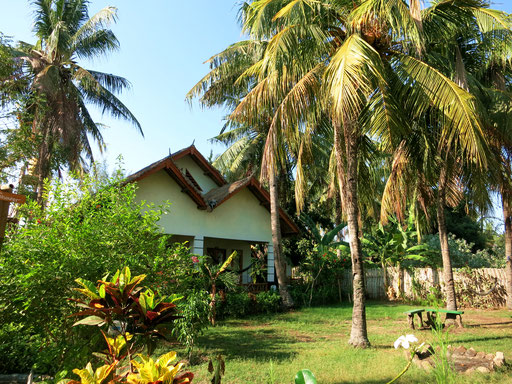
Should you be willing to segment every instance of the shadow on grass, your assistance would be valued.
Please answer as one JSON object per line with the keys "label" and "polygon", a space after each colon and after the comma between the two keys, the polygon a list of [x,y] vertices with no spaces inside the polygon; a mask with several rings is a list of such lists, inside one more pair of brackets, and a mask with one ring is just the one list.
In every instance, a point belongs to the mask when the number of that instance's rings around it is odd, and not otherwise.
{"label": "shadow on grass", "polygon": [[512,339],[512,336],[490,336],[486,337],[466,338],[462,338],[453,341],[453,344],[458,344],[472,342],[488,341],[495,340]]}
{"label": "shadow on grass", "polygon": [[288,347],[298,341],[294,338],[288,337],[271,329],[247,330],[242,330],[236,329],[223,332],[217,332],[204,336],[199,337],[197,343],[198,347],[210,349],[225,356],[229,359],[234,359],[238,358],[262,361],[267,361],[271,359],[275,361],[289,360],[298,354]]}
{"label": "shadow on grass", "polygon": [[488,323],[472,324],[468,324],[470,325],[464,324],[465,328],[478,328],[488,326],[499,325],[503,325],[512,324],[512,321],[508,321],[506,322],[502,322]]}

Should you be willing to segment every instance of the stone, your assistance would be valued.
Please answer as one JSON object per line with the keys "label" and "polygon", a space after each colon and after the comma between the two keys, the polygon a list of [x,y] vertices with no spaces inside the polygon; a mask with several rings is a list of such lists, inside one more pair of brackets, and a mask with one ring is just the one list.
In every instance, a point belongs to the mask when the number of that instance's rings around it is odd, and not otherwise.
{"label": "stone", "polygon": [[456,355],[462,355],[466,353],[466,348],[464,346],[460,346],[458,347],[453,350],[453,354]]}
{"label": "stone", "polygon": [[471,367],[463,372],[466,374],[469,374],[474,372],[476,368],[475,367]]}
{"label": "stone", "polygon": [[482,366],[478,367],[477,366],[476,371],[477,371],[481,373],[490,373],[491,371],[490,372],[489,368]]}
{"label": "stone", "polygon": [[485,359],[492,361],[494,358],[494,354],[490,353],[488,353],[487,355],[486,353]]}
{"label": "stone", "polygon": [[505,364],[505,360],[504,353],[502,352],[496,352],[495,356],[493,360],[493,363],[498,367],[500,367],[504,365]]}
{"label": "stone", "polygon": [[471,348],[466,351],[465,355],[469,357],[474,357],[478,354],[477,353],[474,348]]}
{"label": "stone", "polygon": [[482,351],[481,351],[476,354],[476,358],[481,359],[485,359],[486,355],[486,353]]}

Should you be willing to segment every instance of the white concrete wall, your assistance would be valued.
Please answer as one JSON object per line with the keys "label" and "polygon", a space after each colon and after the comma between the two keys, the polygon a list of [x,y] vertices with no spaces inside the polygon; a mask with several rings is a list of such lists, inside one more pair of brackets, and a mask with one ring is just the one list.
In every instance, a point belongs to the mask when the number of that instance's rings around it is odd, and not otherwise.
{"label": "white concrete wall", "polygon": [[197,205],[178,185],[165,171],[161,170],[143,179],[138,182],[137,199],[160,204],[168,200],[171,204],[170,213],[162,216],[160,223],[165,233],[177,235],[192,236],[198,236],[259,242],[271,242],[271,237],[270,215],[267,209],[261,205],[258,199],[247,189],[242,190],[211,212],[197,209]]}

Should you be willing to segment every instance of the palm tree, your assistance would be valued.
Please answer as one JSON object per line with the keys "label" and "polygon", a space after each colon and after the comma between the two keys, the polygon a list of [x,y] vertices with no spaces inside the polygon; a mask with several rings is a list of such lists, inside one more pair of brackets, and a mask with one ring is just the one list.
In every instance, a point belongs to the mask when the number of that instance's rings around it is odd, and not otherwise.
{"label": "palm tree", "polygon": [[[416,120],[427,114],[444,117],[442,137],[447,143],[461,148],[462,154],[478,163],[485,163],[485,143],[482,124],[475,109],[473,97],[430,64],[421,59],[425,46],[425,35],[430,34],[443,38],[443,31],[432,22],[427,27],[418,16],[417,10],[400,1],[385,2],[374,0],[354,2],[324,1],[259,1],[251,2],[252,12],[249,18],[257,36],[265,31],[262,26],[269,24],[267,32],[271,39],[262,65],[287,64],[286,71],[296,68],[298,73],[302,73],[290,88],[288,102],[281,107],[278,118],[284,127],[314,118],[311,110],[318,106],[330,116],[334,129],[334,144],[339,184],[342,192],[341,205],[347,216],[353,268],[354,290],[353,320],[350,343],[357,346],[369,345],[366,330],[364,293],[364,275],[359,237],[358,154],[364,132],[379,139],[384,149],[397,147],[401,137],[406,137],[410,131],[409,116]],[[432,14],[438,23],[447,17],[447,11]],[[446,2],[445,7],[458,8]],[[401,99],[398,95],[409,95]]]}
{"label": "palm tree", "polygon": [[83,168],[86,159],[93,161],[90,137],[96,141],[101,149],[104,145],[99,125],[93,121],[87,108],[87,104],[93,104],[114,117],[124,119],[134,124],[142,135],[141,125],[130,111],[115,95],[131,85],[126,79],[115,75],[95,71],[83,68],[76,61],[80,59],[90,59],[113,52],[119,48],[119,43],[112,31],[108,29],[109,25],[116,20],[117,9],[113,7],[104,8],[93,16],[88,16],[88,0],[34,0],[34,32],[38,39],[35,45],[20,43],[18,58],[25,62],[25,75],[30,78],[28,93],[28,100],[25,105],[25,113],[31,117],[33,134],[37,144],[36,154],[37,160],[34,171],[37,176],[37,200],[42,203],[44,180],[63,163],[73,170]]}
{"label": "palm tree", "polygon": [[[410,130],[409,117],[418,120],[426,115],[442,117],[444,122],[442,133],[443,142],[460,148],[463,156],[479,164],[484,164],[486,143],[483,137],[483,127],[475,108],[473,97],[432,65],[421,59],[425,46],[425,34],[431,34],[443,39],[443,31],[433,22],[426,27],[418,15],[416,1],[411,9],[402,1],[383,2],[379,0],[350,1],[308,0],[256,0],[244,4],[241,11],[243,30],[251,37],[245,45],[255,44],[263,51],[263,55],[230,84],[246,85],[246,94],[236,100],[236,107],[229,118],[251,124],[261,118],[262,114],[271,116],[264,158],[269,166],[274,164],[274,154],[281,139],[294,148],[292,154],[300,147],[301,132],[306,135],[314,135],[320,120],[327,116],[333,128],[334,150],[337,177],[340,193],[340,206],[347,218],[352,259],[354,296],[351,336],[349,341],[352,345],[364,347],[369,345],[366,328],[363,261],[360,242],[359,179],[359,155],[365,134],[380,141],[383,149],[396,148],[402,137],[406,137]],[[451,14],[445,10],[459,9],[450,0],[436,12],[425,11],[441,25]],[[220,88],[211,87],[216,93]]]}
{"label": "palm tree", "polygon": [[[249,114],[247,119],[243,118],[233,119],[229,122],[231,126],[229,131],[221,133],[216,139],[233,144],[216,160],[217,166],[230,169],[230,173],[239,173],[243,166],[247,166],[246,171],[256,172],[260,168],[260,180],[268,182],[270,197],[270,209],[274,262],[278,283],[278,287],[283,307],[290,308],[294,305],[293,300],[288,290],[284,258],[282,254],[281,229],[280,230],[279,177],[280,170],[286,172],[287,151],[280,148],[285,148],[276,142],[283,143],[279,133],[268,129],[269,106],[261,105],[257,116]],[[209,60],[212,70],[188,92],[187,100],[200,95],[200,101],[204,106],[226,105],[233,115],[240,114],[239,109],[240,100],[244,98],[251,87],[251,80],[246,78],[245,74],[256,62],[260,60],[266,43],[262,42],[243,41],[229,47]],[[270,146],[271,156],[264,155]]]}
{"label": "palm tree", "polygon": [[[471,196],[473,205],[479,206],[481,210],[488,209],[490,202],[488,186],[497,179],[495,170],[500,154],[492,153],[491,146],[497,137],[503,137],[492,125],[480,123],[487,131],[487,137],[492,140],[479,140],[482,146],[477,150],[481,155],[480,161],[469,158],[443,132],[446,123],[436,115],[428,114],[428,120],[421,125],[416,126],[416,133],[409,135],[395,153],[395,165],[391,174],[383,201],[383,215],[387,215],[392,208],[393,202],[399,201],[408,193],[415,200],[420,196],[426,214],[428,205],[436,205],[437,224],[441,245],[447,306],[448,310],[457,310],[457,305],[448,242],[448,235],[445,222],[445,209],[447,205],[456,206],[466,194]],[[488,60],[496,55],[497,41],[503,39],[505,46],[510,46],[510,23],[505,13],[488,9],[478,2],[460,3],[439,2],[424,12],[423,27],[427,30],[442,27],[444,37],[442,43],[434,36],[427,35],[425,61],[435,66],[440,72],[453,79],[459,89],[466,90],[473,95],[471,103],[481,121],[488,121],[485,110],[482,106],[483,101],[488,98],[485,84],[479,78],[483,69],[489,66]],[[395,193],[394,199],[389,197]]]}

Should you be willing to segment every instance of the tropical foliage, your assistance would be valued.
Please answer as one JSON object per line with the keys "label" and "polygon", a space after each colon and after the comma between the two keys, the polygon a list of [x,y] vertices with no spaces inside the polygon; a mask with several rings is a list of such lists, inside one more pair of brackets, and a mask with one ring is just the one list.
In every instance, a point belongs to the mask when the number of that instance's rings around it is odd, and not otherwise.
{"label": "tropical foliage", "polygon": [[[444,215],[445,204],[457,201],[455,180],[465,181],[460,169],[486,170],[493,162],[480,102],[464,83],[462,75],[454,70],[461,66],[457,54],[449,61],[439,59],[446,52],[458,52],[457,37],[474,37],[485,46],[488,35],[508,36],[509,24],[506,13],[488,10],[480,1],[459,2],[439,1],[422,10],[419,2],[344,1],[274,0],[255,0],[241,4],[242,31],[248,35],[248,39],[233,45],[209,60],[212,70],[191,90],[189,97],[198,96],[204,105],[226,104],[233,109],[228,118],[234,125],[266,127],[262,174],[271,174],[282,153],[294,157],[297,169],[295,186],[299,208],[304,197],[307,159],[315,161],[311,154],[312,142],[320,128],[326,125],[332,128],[330,172],[340,195],[339,208],[347,221],[354,278],[354,316],[350,343],[362,346],[368,345],[365,323],[363,256],[359,239],[361,199],[357,189],[364,167],[365,143],[376,141],[378,150],[391,155],[390,173],[382,201],[383,222],[391,212],[402,218],[407,204],[421,202],[413,208],[419,224],[419,208],[423,207],[426,215],[429,203],[436,205],[449,307],[456,307]],[[475,177],[467,179],[478,185]]]}
{"label": "tropical foliage", "polygon": [[88,327],[72,327],[73,319],[68,316],[74,311],[65,298],[72,297],[77,275],[86,280],[95,282],[107,272],[128,266],[134,275],[145,274],[147,283],[162,295],[182,293],[194,288],[196,272],[187,248],[180,244],[169,245],[169,236],[163,236],[157,223],[161,216],[168,213],[169,206],[159,207],[135,200],[137,186],[130,184],[121,187],[122,173],[113,178],[92,175],[84,180],[69,181],[65,184],[57,182],[48,188],[47,205],[43,211],[34,201],[20,210],[20,225],[12,229],[3,245],[0,266],[2,278],[0,285],[0,307],[1,339],[6,340],[15,336],[21,342],[6,345],[13,360],[5,360],[4,371],[18,366],[13,361],[24,361],[24,369],[30,369],[34,364],[34,369],[52,372],[61,366],[86,359],[90,353],[90,348],[101,342],[101,337],[92,335]]}
{"label": "tropical foliage", "polygon": [[[19,70],[10,75],[10,81],[23,90],[15,100],[19,105],[16,112],[19,122],[17,135],[23,134],[27,143],[23,157],[17,157],[22,174],[28,173],[36,178],[35,184],[38,201],[42,202],[44,180],[63,167],[76,171],[88,170],[88,161],[94,160],[90,139],[94,139],[102,150],[104,145],[99,124],[93,120],[88,110],[88,105],[94,105],[114,117],[130,121],[142,133],[141,126],[135,117],[116,95],[131,85],[125,78],[84,68],[78,64],[79,60],[88,60],[107,55],[119,49],[119,42],[109,27],[117,18],[117,8],[108,6],[89,18],[88,0],[34,0],[34,30],[37,40],[33,45],[20,42],[12,53],[13,66]],[[0,91],[7,92],[7,97],[13,96],[12,87],[2,87]]]}
{"label": "tropical foliage", "polygon": [[[73,316],[86,316],[73,325],[86,325],[110,328],[122,336],[127,346],[127,356],[132,356],[137,352],[136,345],[137,343],[147,346],[147,354],[151,355],[156,345],[157,338],[168,338],[172,333],[173,321],[179,318],[175,302],[183,298],[183,296],[173,295],[169,297],[160,296],[150,289],[140,285],[146,277],[145,275],[132,276],[129,267],[125,267],[122,271],[118,270],[108,282],[106,276],[96,284],[80,278],[75,280],[82,288],[74,288],[86,298],[70,299],[81,309]],[[133,341],[129,341],[128,334]]]}

